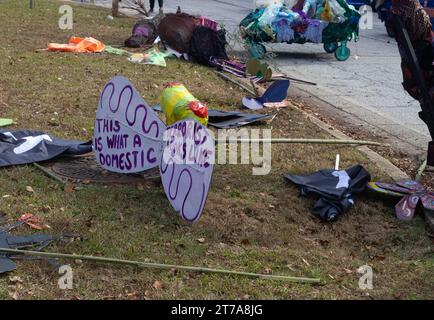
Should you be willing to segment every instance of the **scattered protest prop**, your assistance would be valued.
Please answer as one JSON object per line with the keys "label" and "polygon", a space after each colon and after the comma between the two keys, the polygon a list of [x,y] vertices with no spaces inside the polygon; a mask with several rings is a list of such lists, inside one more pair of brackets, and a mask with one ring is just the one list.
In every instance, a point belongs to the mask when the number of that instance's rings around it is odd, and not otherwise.
{"label": "scattered protest prop", "polygon": [[165,192],[173,208],[187,221],[194,222],[198,220],[202,212],[207,197],[213,170],[215,144],[208,130],[198,122],[191,119],[181,120],[168,127],[160,120],[152,108],[150,108],[130,82],[125,77],[117,76],[107,83],[101,94],[95,123],[94,144],[96,158],[102,167],[110,171],[121,173],[141,172],[159,166]]}
{"label": "scattered protest prop", "polygon": [[[108,82],[101,93],[95,124],[94,141],[94,148],[97,162],[106,170],[121,173],[136,173],[159,167],[164,189],[169,200],[174,209],[187,221],[194,222],[199,219],[203,210],[208,193],[212,175],[215,156],[215,143],[226,142],[218,140],[214,141],[210,132],[205,127],[189,114],[185,114],[182,120],[176,118],[170,121],[177,121],[168,127],[159,119],[154,110],[148,105],[130,82],[125,77],[117,76]],[[304,143],[327,144],[364,144],[379,145],[379,143],[367,141],[313,139],[246,139],[237,139],[231,142],[242,143]],[[172,97],[176,97],[176,92],[172,92]],[[162,107],[156,106],[157,111]],[[180,97],[180,104],[184,98]],[[176,100],[173,105],[177,105]]]}
{"label": "scattered protest prop", "polygon": [[354,194],[362,192],[370,180],[370,175],[361,165],[357,165],[345,170],[322,170],[306,176],[293,175],[285,174],[284,177],[293,183],[300,187],[300,192],[302,196],[314,195],[319,198],[313,209],[313,214],[322,220],[328,222],[335,221],[351,207],[354,205]]}
{"label": "scattered protest prop", "polygon": [[209,110],[209,125],[221,129],[225,129],[236,128],[258,122],[268,122],[273,120],[276,115],[275,113],[270,115],[264,114],[254,114],[238,112],[234,112],[214,110]]}
{"label": "scattered protest prop", "polygon": [[92,52],[96,53],[103,52],[105,48],[105,44],[100,41],[91,37],[82,38],[78,37],[70,37],[68,44],[50,43],[48,45],[48,51],[74,52],[83,53],[87,53]]}
{"label": "scattered protest prop", "polygon": [[408,221],[413,219],[416,210],[419,203],[427,210],[434,212],[434,193],[428,192],[424,186],[417,181],[409,180],[403,180],[405,181],[400,181],[394,184],[389,183],[373,182],[369,183],[368,187],[372,190],[383,194],[402,198],[395,207],[396,216],[401,220]]}
{"label": "scattered protest prop", "polygon": [[244,97],[242,101],[244,107],[253,110],[263,109],[265,103],[280,103],[287,98],[290,81],[288,80],[280,80],[273,82],[270,86],[261,97],[255,98]]}
{"label": "scattered protest prop", "polygon": [[[23,235],[25,236],[15,235],[11,235],[9,232],[24,224],[27,224],[38,229],[44,227],[39,224],[40,222],[37,218],[29,214],[23,214],[17,222],[0,228],[0,274],[15,270],[17,267],[16,263],[12,260],[17,255],[5,253],[1,250],[13,249],[23,249],[25,248],[32,249],[36,252],[42,250],[54,241],[63,239],[63,236],[55,236],[43,234]],[[25,251],[24,249],[19,251]]]}
{"label": "scattered protest prop", "polygon": [[170,125],[180,120],[187,119],[191,119],[196,121],[205,126],[208,124],[208,110],[207,106],[192,95],[185,86],[179,83],[172,82],[167,84],[161,94],[160,103],[161,108],[165,115],[167,124]]}

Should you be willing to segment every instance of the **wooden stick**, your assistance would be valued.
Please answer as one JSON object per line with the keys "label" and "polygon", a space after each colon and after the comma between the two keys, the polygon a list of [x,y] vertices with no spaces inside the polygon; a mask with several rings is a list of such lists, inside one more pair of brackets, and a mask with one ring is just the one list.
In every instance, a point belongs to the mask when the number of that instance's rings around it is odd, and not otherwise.
{"label": "wooden stick", "polygon": [[278,280],[302,283],[312,283],[310,284],[321,283],[319,278],[294,277],[288,276],[259,274],[255,273],[233,271],[221,269],[215,269],[200,267],[176,265],[153,263],[147,263],[143,262],[110,258],[81,255],[57,253],[33,251],[4,248],[0,248],[0,252],[18,254],[29,256],[35,256],[49,258],[69,259],[76,260],[76,259],[115,264],[129,265],[138,267],[169,270],[174,269],[186,271],[209,273],[213,273],[230,275],[243,276],[255,278],[274,280]]}
{"label": "wooden stick", "polygon": [[260,143],[283,144],[333,144],[356,145],[369,145],[382,146],[383,144],[376,142],[372,141],[356,140],[351,140],[329,139],[299,139],[283,138],[261,139],[253,139],[245,138],[229,137],[225,139],[216,139],[215,144],[232,142],[241,143]]}
{"label": "wooden stick", "polygon": [[49,177],[60,183],[63,187],[66,183],[66,182],[56,175],[52,173],[44,167],[40,165],[37,163],[33,163],[33,167],[34,166],[45,174]]}

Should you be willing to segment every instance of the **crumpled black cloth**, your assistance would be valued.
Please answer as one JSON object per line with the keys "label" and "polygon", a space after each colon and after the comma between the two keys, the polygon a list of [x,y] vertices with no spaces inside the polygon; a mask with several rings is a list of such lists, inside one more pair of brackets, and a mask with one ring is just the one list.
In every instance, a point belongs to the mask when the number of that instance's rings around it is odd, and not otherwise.
{"label": "crumpled black cloth", "polygon": [[307,196],[311,195],[319,197],[312,211],[314,215],[324,221],[328,222],[335,221],[351,207],[354,203],[354,194],[362,192],[371,178],[369,172],[360,165],[356,165],[343,171],[327,170],[323,170],[304,176],[284,174],[284,177],[295,184],[300,187],[301,196]]}
{"label": "crumpled black cloth", "polygon": [[32,163],[42,161],[49,160],[63,154],[75,155],[84,154],[92,151],[92,141],[85,142],[60,139],[43,132],[31,130],[24,130],[14,131],[0,130],[0,167]]}

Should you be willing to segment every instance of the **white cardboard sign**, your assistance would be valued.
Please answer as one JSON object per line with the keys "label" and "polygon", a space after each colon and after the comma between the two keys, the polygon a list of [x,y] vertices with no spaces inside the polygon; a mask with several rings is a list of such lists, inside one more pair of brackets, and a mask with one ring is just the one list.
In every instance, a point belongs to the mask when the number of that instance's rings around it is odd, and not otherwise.
{"label": "white cardboard sign", "polygon": [[125,77],[117,76],[107,83],[101,94],[94,127],[94,149],[97,160],[102,167],[110,171],[121,173],[128,173],[141,172],[159,165],[161,154],[161,146],[165,125],[143,99],[131,83]]}

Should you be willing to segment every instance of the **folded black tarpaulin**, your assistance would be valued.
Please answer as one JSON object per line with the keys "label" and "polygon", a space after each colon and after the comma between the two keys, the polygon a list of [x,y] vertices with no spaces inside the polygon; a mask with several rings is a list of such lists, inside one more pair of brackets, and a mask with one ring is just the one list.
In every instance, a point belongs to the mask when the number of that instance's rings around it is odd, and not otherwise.
{"label": "folded black tarpaulin", "polygon": [[[209,121],[208,119],[208,125],[221,129],[225,129],[236,128],[257,122],[264,121],[269,121],[273,120],[277,113],[269,114],[256,114],[239,112],[223,111],[210,109],[208,112]],[[162,112],[161,104],[158,104],[152,107],[155,111]]]}
{"label": "folded black tarpaulin", "polygon": [[209,116],[208,124],[217,128],[222,129],[226,129],[235,128],[261,121],[271,121],[275,117],[277,113],[269,114],[270,115],[262,114],[253,114],[238,112],[232,112],[213,110],[209,110],[208,116]]}
{"label": "folded black tarpaulin", "polygon": [[0,167],[7,166],[32,163],[51,159],[63,154],[76,155],[87,153],[92,151],[92,141],[85,142],[60,139],[46,133],[38,131],[30,130],[8,131],[0,130]]}
{"label": "folded black tarpaulin", "polygon": [[313,195],[319,197],[313,209],[313,214],[325,221],[334,221],[354,204],[354,194],[362,192],[365,188],[370,180],[370,174],[360,164],[341,171],[331,170],[322,170],[306,176],[293,175],[285,174],[284,177],[301,188],[301,196]]}

